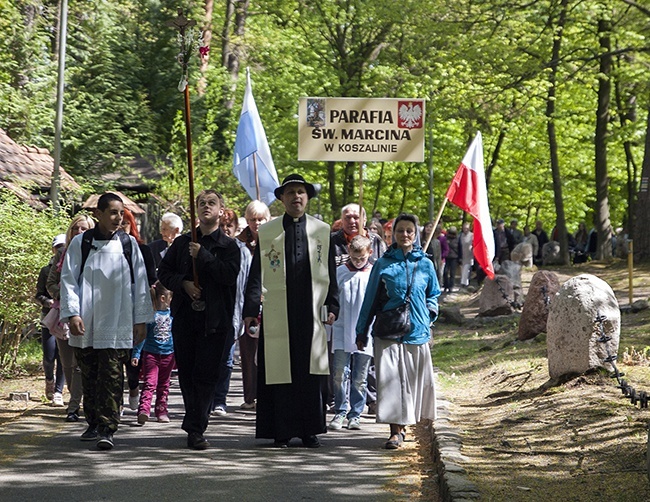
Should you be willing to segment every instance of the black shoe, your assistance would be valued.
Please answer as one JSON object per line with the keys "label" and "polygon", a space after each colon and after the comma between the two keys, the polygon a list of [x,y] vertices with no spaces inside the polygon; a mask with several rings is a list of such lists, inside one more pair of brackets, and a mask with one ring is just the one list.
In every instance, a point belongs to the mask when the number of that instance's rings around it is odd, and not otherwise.
{"label": "black shoe", "polygon": [[98,435],[97,448],[101,450],[109,450],[114,447],[113,436],[112,432],[103,432]]}
{"label": "black shoe", "polygon": [[79,417],[78,410],[77,411],[69,412],[66,417],[65,421],[68,422],[77,422],[79,421]]}
{"label": "black shoe", "polygon": [[97,440],[98,436],[97,426],[95,425],[89,425],[85,432],[80,436],[80,440],[83,441],[93,441]]}
{"label": "black shoe", "polygon": [[274,442],[273,446],[277,448],[288,448],[290,440],[288,439],[284,440],[280,440],[276,439]]}
{"label": "black shoe", "polygon": [[209,442],[205,439],[201,433],[194,432],[188,434],[187,444],[189,448],[197,450],[206,450],[209,446]]}
{"label": "black shoe", "polygon": [[[401,445],[403,441],[403,438],[402,433],[397,433],[399,434],[392,435],[389,439],[385,444],[385,449],[393,450],[398,449]],[[396,440],[391,438],[396,437]]]}
{"label": "black shoe", "polygon": [[301,438],[302,440],[303,446],[307,447],[308,448],[317,448],[321,446],[320,442],[317,436],[313,435],[312,435]]}

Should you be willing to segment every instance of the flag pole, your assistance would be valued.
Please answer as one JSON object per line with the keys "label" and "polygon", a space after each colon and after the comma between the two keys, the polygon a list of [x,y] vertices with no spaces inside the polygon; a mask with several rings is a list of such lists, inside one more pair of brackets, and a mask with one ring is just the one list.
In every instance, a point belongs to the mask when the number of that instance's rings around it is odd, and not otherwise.
{"label": "flag pole", "polygon": [[423,246],[423,250],[425,253],[429,246],[436,228],[440,220],[444,209],[448,201],[449,200],[445,197],[433,224],[433,228],[431,232],[428,236],[425,245]]}
{"label": "flag pole", "polygon": [[[358,201],[359,209],[359,215],[362,221],[364,216],[363,200],[364,192],[363,175],[364,165],[361,161],[359,164],[359,197]],[[360,225],[359,231],[359,235],[366,237],[368,237],[368,233],[364,227]]]}
{"label": "flag pole", "polygon": [[363,211],[363,188],[364,190],[363,181],[363,164],[361,161],[359,164],[359,201],[358,199],[359,208],[360,212]]}
{"label": "flag pole", "polygon": [[261,194],[259,178],[258,174],[257,157],[257,152],[253,152],[253,159],[254,175],[256,190],[256,196],[257,200],[261,200]]}
{"label": "flag pole", "polygon": [[[256,199],[261,201],[261,194],[259,178],[257,162],[257,153],[255,150],[252,157],[253,160],[254,176],[256,191]],[[247,86],[251,86],[250,71],[250,67],[246,67],[246,78]]]}

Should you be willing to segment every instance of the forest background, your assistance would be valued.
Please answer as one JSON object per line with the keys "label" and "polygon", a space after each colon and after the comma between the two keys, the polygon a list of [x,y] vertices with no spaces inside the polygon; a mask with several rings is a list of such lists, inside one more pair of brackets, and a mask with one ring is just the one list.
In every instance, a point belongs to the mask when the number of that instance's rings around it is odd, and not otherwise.
{"label": "forest background", "polygon": [[[229,205],[241,212],[248,198],[232,174],[232,152],[245,83],[244,68],[250,66],[254,92],[280,178],[296,170],[325,187],[314,209],[331,222],[343,204],[356,200],[358,167],[351,163],[297,162],[297,107],[300,96],[357,96],[426,98],[427,143],[425,164],[369,163],[365,169],[365,199],[368,210],[377,208],[387,217],[409,209],[425,220],[433,216],[467,147],[478,129],[483,133],[491,217],[518,218],[521,226],[542,219],[548,232],[556,223],[562,236],[583,221],[598,231],[600,257],[608,257],[611,231],[619,226],[632,236],[638,203],[645,196],[642,169],[650,121],[649,49],[650,6],[633,0],[402,0],[397,4],[391,0],[197,0],[70,0],[69,5],[61,165],[93,191],[105,189],[99,174],[123,168],[124,159],[136,154],[168,160],[168,173],[154,191],[174,205],[187,205],[186,156],[181,94],[176,88],[181,77],[176,30],[166,26],[181,7],[204,33],[205,43],[211,47],[209,59],[201,61],[197,53],[190,65],[196,186],[218,186],[228,197]],[[53,149],[57,68],[58,0],[0,0],[0,126],[17,142]],[[460,210],[447,209],[443,221],[458,222],[462,217]]]}

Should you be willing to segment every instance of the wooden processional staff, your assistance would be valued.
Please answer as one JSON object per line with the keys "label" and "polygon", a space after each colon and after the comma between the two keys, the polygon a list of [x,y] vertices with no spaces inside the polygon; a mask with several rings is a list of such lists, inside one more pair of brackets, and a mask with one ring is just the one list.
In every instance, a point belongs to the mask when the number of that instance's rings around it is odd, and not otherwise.
{"label": "wooden processional staff", "polygon": [[[177,17],[166,24],[176,29],[179,31],[179,40],[180,50],[177,56],[177,60],[183,69],[182,77],[178,86],[178,90],[184,93],[184,114],[186,134],[189,192],[190,204],[191,234],[192,242],[197,242],[197,223],[195,207],[194,180],[194,172],[192,148],[191,127],[191,118],[189,88],[188,64],[194,45],[194,39],[192,27],[196,25],[196,21],[187,19],[183,14],[183,10],[179,8]],[[192,308],[197,311],[203,311],[206,303],[202,300],[196,300],[192,302]],[[193,258],[192,262],[193,266],[193,279],[194,285],[198,288],[199,284],[196,266],[196,260]],[[207,48],[201,47],[201,53],[207,53]]]}

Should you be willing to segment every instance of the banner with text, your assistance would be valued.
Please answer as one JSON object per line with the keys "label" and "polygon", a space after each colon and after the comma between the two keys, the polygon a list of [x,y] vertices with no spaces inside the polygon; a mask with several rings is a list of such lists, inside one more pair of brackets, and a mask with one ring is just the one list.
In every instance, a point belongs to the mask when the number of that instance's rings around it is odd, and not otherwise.
{"label": "banner with text", "polygon": [[299,99],[299,160],[338,161],[397,161],[424,162],[424,128],[425,100],[394,98],[327,98],[308,97]]}

